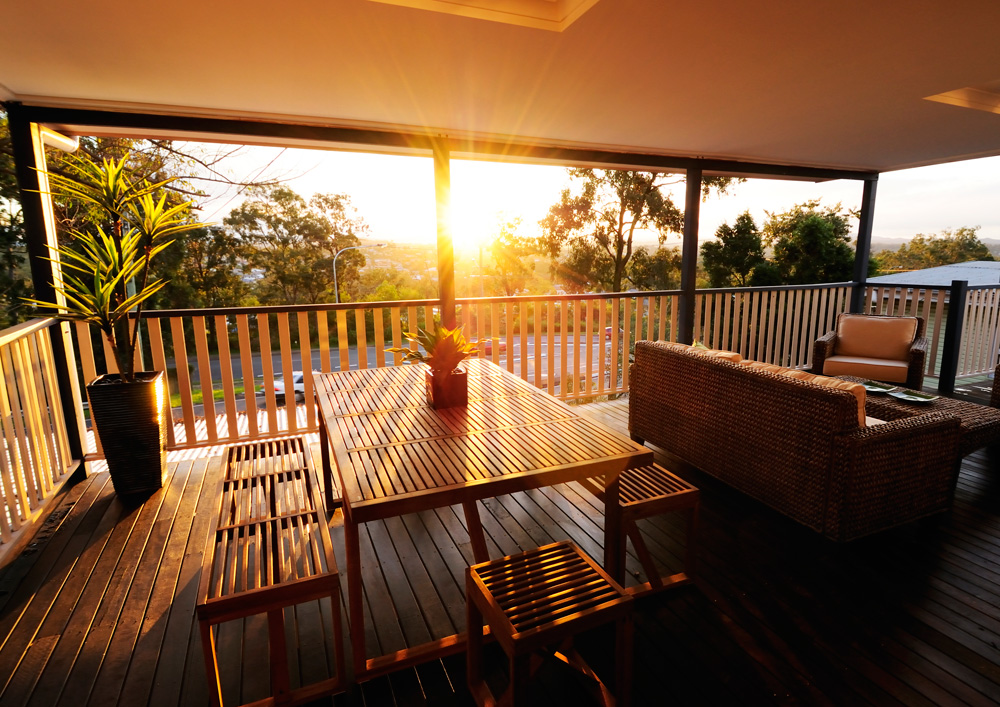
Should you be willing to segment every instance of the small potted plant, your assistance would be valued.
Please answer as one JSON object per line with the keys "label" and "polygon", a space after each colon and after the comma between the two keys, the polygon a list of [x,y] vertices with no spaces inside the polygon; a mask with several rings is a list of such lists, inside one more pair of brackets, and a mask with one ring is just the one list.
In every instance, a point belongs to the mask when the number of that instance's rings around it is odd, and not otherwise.
{"label": "small potted plant", "polygon": [[433,329],[419,329],[416,333],[410,332],[403,334],[407,340],[418,344],[418,349],[404,348],[389,348],[390,352],[404,353],[404,363],[425,363],[430,368],[425,374],[427,402],[436,409],[468,405],[467,372],[458,366],[465,359],[478,353],[477,345],[466,340],[462,333],[462,328],[448,329],[435,320]]}
{"label": "small potted plant", "polygon": [[188,202],[168,207],[162,189],[174,179],[152,183],[131,174],[127,167],[128,154],[120,160],[108,159],[98,163],[84,156],[69,160],[69,176],[46,172],[53,193],[95,206],[100,214],[89,226],[68,232],[72,242],[58,247],[58,256],[51,260],[61,264],[61,277],[54,284],[58,302],[27,300],[57,319],[84,322],[100,331],[109,347],[118,373],[102,375],[87,385],[90,410],[116,492],[128,496],[146,495],[161,487],[166,469],[166,403],[163,371],[135,371],[139,318],[144,303],[167,283],[150,275],[151,261],[173,242],[170,237],[201,225],[188,220]]}

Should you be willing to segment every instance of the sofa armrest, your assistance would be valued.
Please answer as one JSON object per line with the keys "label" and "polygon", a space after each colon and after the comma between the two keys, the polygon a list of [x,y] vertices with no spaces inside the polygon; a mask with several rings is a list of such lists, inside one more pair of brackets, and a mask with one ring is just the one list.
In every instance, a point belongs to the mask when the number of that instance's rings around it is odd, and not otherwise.
{"label": "sofa armrest", "polygon": [[913,343],[910,348],[909,354],[908,371],[906,384],[910,389],[921,390],[923,382],[927,348],[928,348],[928,339],[925,337],[918,337]]}
{"label": "sofa armrest", "polygon": [[813,356],[811,373],[822,375],[825,361],[827,357],[833,355],[836,339],[836,331],[834,330],[817,339],[814,343],[813,352]]}
{"label": "sofa armrest", "polygon": [[924,414],[859,429],[836,440],[834,470],[831,476],[824,534],[837,541],[846,541],[915,520],[950,507],[959,467],[959,418],[943,412]]}

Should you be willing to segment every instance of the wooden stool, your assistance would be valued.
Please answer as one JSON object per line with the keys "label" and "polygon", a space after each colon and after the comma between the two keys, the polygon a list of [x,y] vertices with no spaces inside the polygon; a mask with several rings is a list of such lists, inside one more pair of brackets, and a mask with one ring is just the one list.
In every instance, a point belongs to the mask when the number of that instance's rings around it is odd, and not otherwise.
{"label": "wooden stool", "polygon": [[[223,704],[213,625],[263,612],[267,614],[272,696],[254,705],[301,703],[334,693],[345,684],[340,607],[340,582],[325,514],[318,500],[317,482],[307,462],[308,455],[300,437],[230,447],[218,494],[220,505],[213,545],[208,550],[202,572],[197,609],[211,702],[215,706]],[[333,636],[337,675],[324,681],[291,690],[283,610],[289,606],[324,598],[332,600]]]}
{"label": "wooden stool", "polygon": [[[626,537],[630,538],[649,581],[627,590],[630,594],[640,595],[690,583],[694,575],[695,557],[695,547],[700,499],[699,490],[657,464],[620,472],[619,504],[623,515],[623,528],[627,536],[619,539],[623,557]],[[636,524],[636,520],[668,512],[686,511],[688,515],[685,561],[685,571],[668,576],[661,576]],[[595,477],[580,482],[603,503],[604,499],[604,477]]]}
{"label": "wooden stool", "polygon": [[627,705],[630,699],[632,642],[632,598],[572,542],[565,541],[548,545],[535,550],[475,565],[467,569],[467,680],[471,692],[479,707],[498,704],[482,677],[483,618],[510,660],[510,681],[507,693],[511,705],[522,704],[527,693],[527,681],[533,671],[532,653],[548,646],[557,645],[556,658],[579,670],[595,681],[605,705],[616,705],[616,699],[571,646],[573,635],[612,621],[616,622],[616,688],[619,705]]}

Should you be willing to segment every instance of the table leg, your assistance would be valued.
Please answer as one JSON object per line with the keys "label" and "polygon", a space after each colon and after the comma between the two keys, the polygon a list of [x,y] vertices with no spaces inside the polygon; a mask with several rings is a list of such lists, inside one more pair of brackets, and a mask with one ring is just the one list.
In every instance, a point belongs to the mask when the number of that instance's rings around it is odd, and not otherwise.
{"label": "table leg", "polygon": [[605,533],[604,566],[606,572],[619,584],[623,584],[625,579],[625,546],[626,540],[623,525],[622,511],[619,502],[620,478],[618,473],[608,473],[606,477],[605,498]]}
{"label": "table leg", "polygon": [[319,435],[321,451],[321,460],[326,506],[327,511],[332,513],[336,507],[340,506],[342,502],[340,498],[335,498],[333,493],[334,481],[334,477],[330,452],[329,437],[325,419],[320,411],[319,418]]}
{"label": "table leg", "polygon": [[479,563],[490,560],[483,529],[476,501],[462,502],[475,561]]}
{"label": "table leg", "polygon": [[365,631],[362,590],[359,530],[357,524],[345,517],[344,525],[347,572],[349,622],[351,642],[353,671],[355,678],[364,672],[366,665]]}

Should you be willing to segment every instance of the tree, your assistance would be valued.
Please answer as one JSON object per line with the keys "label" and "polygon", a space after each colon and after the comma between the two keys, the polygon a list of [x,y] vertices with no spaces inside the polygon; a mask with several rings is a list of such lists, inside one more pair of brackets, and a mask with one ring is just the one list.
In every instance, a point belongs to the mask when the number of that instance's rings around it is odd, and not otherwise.
{"label": "tree", "polygon": [[156,308],[210,308],[246,306],[255,304],[249,284],[244,280],[243,266],[248,258],[246,244],[231,232],[221,227],[213,226],[199,228],[180,236],[173,247],[162,255],[160,267],[156,271],[157,276],[168,279],[168,283],[154,299]]}
{"label": "tree", "polygon": [[[563,191],[559,202],[551,207],[547,216],[539,222],[543,231],[542,242],[553,259],[557,259],[566,245],[570,250],[563,260],[554,263],[554,275],[572,289],[601,289],[619,292],[626,278],[628,265],[633,256],[634,240],[637,232],[653,230],[661,244],[670,233],[679,233],[683,225],[683,213],[674,203],[666,188],[683,182],[683,178],[658,173],[623,170],[571,169],[567,170],[570,178],[581,185],[578,191],[568,188]],[[706,197],[713,189],[724,191],[734,180],[720,177],[703,179],[703,192]]]}
{"label": "tree", "polygon": [[[307,201],[288,187],[278,187],[268,191],[260,191],[231,212],[223,221],[248,247],[248,264],[262,274],[257,284],[258,298],[264,304],[296,304],[334,301],[333,282],[333,262],[337,252],[360,244],[359,236],[367,234],[367,227],[350,204],[350,197],[344,194],[317,194]],[[361,250],[350,250],[337,257],[337,280],[342,293],[352,291],[365,260]],[[341,300],[348,300],[351,296],[342,296]]]}
{"label": "tree", "polygon": [[715,234],[717,240],[703,243],[701,247],[703,263],[708,275],[711,287],[748,286],[756,269],[766,263],[762,236],[754,220],[748,211],[738,216],[733,227],[725,223],[719,226]]}
{"label": "tree", "polygon": [[680,273],[682,257],[680,249],[676,247],[668,249],[660,246],[651,254],[644,248],[637,248],[628,267],[628,278],[634,287],[641,290],[664,290],[675,289],[680,286]]}
{"label": "tree", "polygon": [[785,284],[805,284],[850,281],[853,275],[854,249],[849,238],[851,214],[842,212],[840,203],[833,207],[821,208],[817,199],[795,206],[789,211],[778,214],[767,213],[769,218],[763,229],[765,239],[773,248],[772,260]]}
{"label": "tree", "polygon": [[876,255],[882,272],[913,270],[969,261],[993,261],[994,259],[987,246],[981,242],[978,236],[979,226],[973,227],[961,227],[956,230],[946,229],[939,234],[918,234],[908,243],[904,243],[895,251],[883,250]]}
{"label": "tree", "polygon": [[516,218],[501,225],[499,232],[489,244],[488,249],[491,256],[491,264],[484,267],[484,272],[492,278],[495,293],[512,297],[525,289],[527,282],[533,271],[533,263],[528,259],[540,249],[536,240],[519,235],[518,231],[521,225],[521,218]]}

